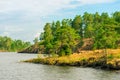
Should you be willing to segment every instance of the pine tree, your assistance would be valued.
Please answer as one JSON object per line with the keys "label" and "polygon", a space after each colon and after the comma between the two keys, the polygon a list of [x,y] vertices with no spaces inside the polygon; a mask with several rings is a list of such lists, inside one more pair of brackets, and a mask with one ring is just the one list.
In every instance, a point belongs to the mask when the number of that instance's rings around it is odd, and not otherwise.
{"label": "pine tree", "polygon": [[50,23],[46,23],[45,27],[44,28],[44,45],[46,49],[47,50],[45,50],[47,54],[50,54],[50,52],[53,47],[52,42],[53,42],[53,38],[52,31]]}

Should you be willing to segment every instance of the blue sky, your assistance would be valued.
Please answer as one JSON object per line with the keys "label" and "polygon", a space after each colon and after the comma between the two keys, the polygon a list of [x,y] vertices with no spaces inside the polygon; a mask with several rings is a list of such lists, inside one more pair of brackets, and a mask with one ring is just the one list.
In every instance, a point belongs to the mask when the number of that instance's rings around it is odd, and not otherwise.
{"label": "blue sky", "polygon": [[50,22],[58,20],[62,20],[64,18],[73,18],[77,15],[83,15],[84,12],[94,13],[97,12],[101,13],[103,12],[107,12],[110,14],[111,14],[116,11],[120,11],[120,0],[0,0],[0,36],[9,36],[13,38],[14,39],[19,39],[27,41],[31,41],[32,42],[36,35],[37,34],[42,32],[43,30],[44,25],[46,22]]}

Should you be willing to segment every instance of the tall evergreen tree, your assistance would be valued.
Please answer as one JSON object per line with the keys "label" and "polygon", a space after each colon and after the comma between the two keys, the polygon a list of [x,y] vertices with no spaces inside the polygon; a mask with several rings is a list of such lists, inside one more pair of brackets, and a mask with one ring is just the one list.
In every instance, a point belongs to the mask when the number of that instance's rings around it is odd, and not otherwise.
{"label": "tall evergreen tree", "polygon": [[46,23],[45,27],[44,28],[44,45],[46,49],[46,53],[50,54],[50,52],[53,47],[52,42],[53,42],[53,38],[52,31],[50,23]]}
{"label": "tall evergreen tree", "polygon": [[81,37],[83,36],[83,32],[82,23],[82,17],[79,15],[78,15],[73,19],[72,26]]}
{"label": "tall evergreen tree", "polygon": [[57,48],[57,52],[56,50],[57,54],[62,55],[67,55],[72,54],[73,50],[73,49],[78,42],[76,41],[79,40],[79,35],[75,33],[77,32],[72,28],[69,26],[63,26],[57,31],[56,35],[56,39],[55,44]]}

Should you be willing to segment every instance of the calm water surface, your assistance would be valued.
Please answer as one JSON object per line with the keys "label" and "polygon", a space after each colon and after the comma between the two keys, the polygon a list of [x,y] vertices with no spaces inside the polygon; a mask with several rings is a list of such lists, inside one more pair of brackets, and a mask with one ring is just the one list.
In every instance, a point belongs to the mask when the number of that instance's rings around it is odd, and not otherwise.
{"label": "calm water surface", "polygon": [[96,69],[90,68],[71,67],[65,67],[55,66],[45,65],[37,64],[27,63],[23,63],[19,62],[19,61],[28,59],[37,57],[37,55],[35,54],[26,54],[10,53],[0,53],[0,80],[120,80],[120,71],[108,71]]}

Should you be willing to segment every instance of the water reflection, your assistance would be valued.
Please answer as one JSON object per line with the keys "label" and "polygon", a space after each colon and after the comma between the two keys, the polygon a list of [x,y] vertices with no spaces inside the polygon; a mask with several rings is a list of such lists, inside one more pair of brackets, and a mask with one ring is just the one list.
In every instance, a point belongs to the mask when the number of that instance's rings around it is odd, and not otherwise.
{"label": "water reflection", "polygon": [[0,53],[0,80],[119,80],[120,78],[120,71],[107,71],[98,69],[88,68],[73,67],[65,66],[67,67],[58,66],[44,65],[40,64],[24,63],[19,63],[20,60],[23,60],[32,58],[36,57],[36,54],[25,54],[9,53]]}

